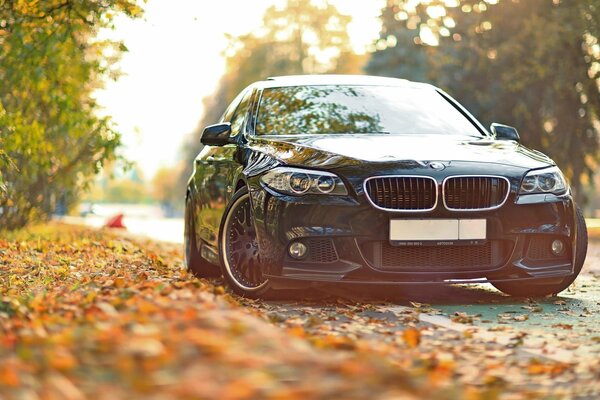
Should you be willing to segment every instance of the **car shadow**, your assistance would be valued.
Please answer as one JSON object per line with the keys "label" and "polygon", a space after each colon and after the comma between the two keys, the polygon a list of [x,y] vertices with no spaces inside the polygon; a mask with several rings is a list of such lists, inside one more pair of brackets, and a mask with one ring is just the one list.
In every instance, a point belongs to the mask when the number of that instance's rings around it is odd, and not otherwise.
{"label": "car shadow", "polygon": [[343,286],[335,285],[299,291],[295,290],[278,291],[270,295],[264,302],[273,304],[290,303],[310,306],[338,304],[343,303],[369,303],[376,304],[389,303],[406,306],[410,306],[416,303],[443,306],[478,305],[503,305],[507,306],[529,304],[534,302],[541,304],[553,304],[563,302],[570,305],[576,305],[580,300],[567,297],[557,296],[531,298],[523,297],[515,297],[504,294],[487,284],[467,285],[426,285],[421,284],[413,286],[406,285],[398,286],[381,286],[361,285]]}

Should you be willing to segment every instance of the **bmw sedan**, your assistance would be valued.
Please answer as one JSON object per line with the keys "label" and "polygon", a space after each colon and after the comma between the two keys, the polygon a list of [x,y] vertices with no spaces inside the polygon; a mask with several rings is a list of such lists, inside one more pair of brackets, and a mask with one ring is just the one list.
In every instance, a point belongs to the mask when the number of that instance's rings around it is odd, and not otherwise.
{"label": "bmw sedan", "polygon": [[557,293],[569,287],[582,269],[588,247],[585,222],[560,169],[548,156],[520,145],[517,129],[496,123],[488,130],[450,95],[431,85],[390,78],[323,75],[276,77],[249,85],[229,106],[217,124],[206,127],[200,141],[205,145],[196,159],[186,192],[185,261],[188,269],[200,277],[222,273],[232,290],[239,295],[257,298],[272,290],[331,284],[413,285],[439,283],[490,283],[502,291],[515,296],[540,296]]}

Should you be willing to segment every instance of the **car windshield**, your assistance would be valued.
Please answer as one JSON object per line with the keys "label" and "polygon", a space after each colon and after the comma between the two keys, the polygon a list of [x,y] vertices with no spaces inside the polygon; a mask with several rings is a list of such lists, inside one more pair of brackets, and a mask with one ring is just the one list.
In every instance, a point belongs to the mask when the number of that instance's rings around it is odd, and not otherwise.
{"label": "car windshield", "polygon": [[415,134],[421,135],[434,134],[472,136],[483,136],[479,129],[437,91],[433,88],[424,88],[393,86],[314,85],[268,88],[263,91],[256,121],[255,131],[257,135],[304,135],[327,134]]}

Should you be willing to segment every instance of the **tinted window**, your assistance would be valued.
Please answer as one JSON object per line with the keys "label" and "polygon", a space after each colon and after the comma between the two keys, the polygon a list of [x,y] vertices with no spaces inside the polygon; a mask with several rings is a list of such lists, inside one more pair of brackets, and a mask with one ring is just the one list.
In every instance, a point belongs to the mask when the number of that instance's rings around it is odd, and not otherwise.
{"label": "tinted window", "polygon": [[242,96],[247,92],[240,92],[227,108],[220,120],[220,122],[230,122],[233,114],[240,102],[242,98]]}
{"label": "tinted window", "polygon": [[371,133],[409,134],[445,134],[475,136],[482,136],[481,132],[462,114],[433,88],[396,87],[382,86],[298,86],[292,87],[270,88],[263,91],[256,124],[256,135],[336,134]]}
{"label": "tinted window", "polygon": [[244,95],[231,120],[231,136],[237,136],[241,130],[247,114],[250,103],[250,100],[252,92],[250,89]]}

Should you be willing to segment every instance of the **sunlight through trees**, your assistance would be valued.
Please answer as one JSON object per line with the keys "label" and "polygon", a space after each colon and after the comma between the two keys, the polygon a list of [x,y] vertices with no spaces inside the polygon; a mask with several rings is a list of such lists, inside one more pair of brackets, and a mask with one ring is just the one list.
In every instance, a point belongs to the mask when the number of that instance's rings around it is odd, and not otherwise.
{"label": "sunlight through trees", "polygon": [[542,150],[563,167],[570,180],[579,201],[583,202],[583,186],[589,184],[592,174],[598,166],[598,135],[600,108],[599,82],[600,74],[600,6],[594,1],[529,0],[525,1],[492,0],[482,1],[468,0],[438,1],[389,0],[382,13],[382,31],[366,70],[370,74],[399,77],[430,82],[448,91],[485,123],[502,122],[519,128],[523,144]]}

